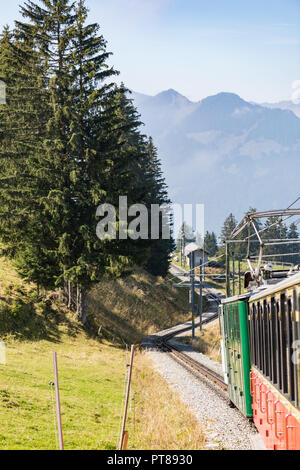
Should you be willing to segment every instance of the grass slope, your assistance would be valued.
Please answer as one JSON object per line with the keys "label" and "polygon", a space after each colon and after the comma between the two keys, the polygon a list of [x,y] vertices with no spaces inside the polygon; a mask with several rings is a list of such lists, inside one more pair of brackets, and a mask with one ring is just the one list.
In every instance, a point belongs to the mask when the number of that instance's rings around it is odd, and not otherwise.
{"label": "grass slope", "polygon": [[73,338],[60,326],[60,341],[56,344],[50,341],[28,342],[8,342],[7,347],[7,364],[0,367],[0,420],[2,424],[0,432],[0,449],[57,449],[53,388],[49,384],[53,379],[52,351],[56,351],[58,355],[63,429],[66,449],[98,449],[113,448],[116,444],[123,391],[120,384],[124,378],[125,362],[124,351],[90,339],[82,331]]}
{"label": "grass slope", "polygon": [[220,346],[220,341],[221,339],[219,323],[220,322],[216,321],[208,325],[204,325],[202,336],[200,333],[199,328],[197,328],[195,333],[195,337],[193,340],[191,334],[186,335],[177,337],[177,340],[182,342],[190,346],[194,349],[206,355],[212,359],[220,363],[222,362]]}
{"label": "grass slope", "polygon": [[[0,339],[6,343],[6,364],[0,364],[0,449],[56,449],[57,445],[53,388],[49,383],[53,381],[52,351],[56,351],[58,355],[63,430],[66,449],[116,449],[119,436],[119,428],[123,407],[126,366],[128,355],[123,343],[136,343],[147,334],[186,320],[188,311],[187,294],[180,289],[155,287],[159,281],[141,270],[126,279],[115,282],[107,280],[91,292],[88,306],[91,329],[86,332],[69,311],[52,301],[51,296],[37,297],[35,286],[27,286],[18,277],[9,262],[0,258]],[[186,449],[204,447],[204,437],[194,418],[182,403],[178,396],[154,370],[143,354],[137,353],[133,377],[134,400],[131,404],[128,419],[129,447],[136,449],[147,448],[159,449],[170,448]],[[94,331],[102,324],[101,338]]]}
{"label": "grass slope", "polygon": [[172,287],[172,282],[165,282],[150,275],[141,269],[137,269],[132,275],[127,278],[116,281],[104,281],[92,290],[88,298],[88,313],[90,322],[98,327],[102,326],[105,332],[109,334],[111,338],[120,336],[129,343],[137,343],[147,335],[186,321],[190,319],[189,311],[188,294],[186,289]]}
{"label": "grass slope", "polygon": [[133,436],[131,446],[138,449],[153,450],[165,449],[172,450],[192,450],[203,449],[205,444],[205,437],[197,422],[195,417],[186,406],[184,406],[175,390],[167,386],[165,380],[152,367],[151,361],[142,354],[137,357],[134,371],[133,380],[134,404],[135,408],[131,414],[128,426],[129,434]]}

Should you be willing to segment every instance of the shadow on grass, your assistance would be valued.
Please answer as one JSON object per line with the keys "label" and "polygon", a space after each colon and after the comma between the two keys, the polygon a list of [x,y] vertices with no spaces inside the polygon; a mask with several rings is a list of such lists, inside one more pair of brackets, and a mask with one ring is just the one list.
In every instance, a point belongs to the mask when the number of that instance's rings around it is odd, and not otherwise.
{"label": "shadow on grass", "polygon": [[67,316],[66,308],[53,304],[49,300],[36,302],[29,299],[26,293],[22,295],[16,298],[0,302],[0,338],[4,338],[10,336],[18,340],[25,341],[36,341],[45,340],[57,343],[61,340],[62,330],[70,336],[76,336],[81,326]]}
{"label": "shadow on grass", "polygon": [[189,312],[188,294],[165,284],[163,288],[155,286],[157,279],[138,272],[133,276],[129,276],[126,280],[110,282],[105,280],[93,289],[88,296],[88,318],[94,331],[101,327],[101,334],[110,341],[115,340],[121,347],[127,344],[136,344],[151,333],[170,327],[177,323],[186,322]]}
{"label": "shadow on grass", "polygon": [[88,299],[89,311],[90,314],[88,318],[90,326],[86,331],[89,336],[94,337],[100,326],[100,334],[99,338],[104,338],[111,342],[113,347],[118,348],[124,348],[128,345],[137,343],[141,341],[145,335],[143,331],[129,323],[127,320],[114,313],[110,310],[102,303],[93,299],[89,295]]}

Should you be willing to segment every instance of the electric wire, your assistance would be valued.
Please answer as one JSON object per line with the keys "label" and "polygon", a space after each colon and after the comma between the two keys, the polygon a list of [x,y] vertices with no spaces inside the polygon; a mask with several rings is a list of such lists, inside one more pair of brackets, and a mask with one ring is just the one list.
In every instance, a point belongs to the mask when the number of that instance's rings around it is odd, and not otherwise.
{"label": "electric wire", "polygon": [[196,266],[188,271],[187,271],[183,268],[178,266],[179,268],[184,270],[184,272],[182,273],[183,274],[179,273],[171,278],[166,280],[163,282],[154,286],[155,287],[159,287],[163,285],[166,285],[166,283],[170,282],[173,280],[178,278],[178,274],[183,276],[187,276],[196,269],[199,268],[200,268],[200,266],[204,267],[208,265],[210,262],[215,261],[216,261],[222,257],[226,256],[225,255],[224,253],[219,256],[206,262]]}
{"label": "electric wire", "polygon": [[[283,217],[278,219],[278,220],[269,226],[262,229],[258,231],[258,234],[262,233],[266,230],[278,224],[279,223],[280,225],[283,221],[284,222],[292,217],[293,217],[297,214],[291,214],[293,215],[289,215],[284,218]],[[300,195],[293,203],[288,206],[285,210],[289,210],[294,204],[300,200]],[[236,228],[245,220],[245,216],[239,223],[230,236],[231,237],[236,230]],[[250,235],[243,240],[245,242],[257,234],[255,233],[251,235]]]}

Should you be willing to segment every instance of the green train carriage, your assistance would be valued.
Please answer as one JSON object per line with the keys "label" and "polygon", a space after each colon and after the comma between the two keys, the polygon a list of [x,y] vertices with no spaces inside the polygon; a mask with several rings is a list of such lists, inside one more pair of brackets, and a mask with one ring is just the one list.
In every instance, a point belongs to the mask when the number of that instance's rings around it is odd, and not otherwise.
{"label": "green train carriage", "polygon": [[224,377],[227,384],[229,397],[233,404],[247,417],[252,417],[253,413],[252,408],[252,398],[250,394],[250,374],[251,368],[249,346],[248,315],[248,303],[250,294],[246,294],[233,297],[223,300],[219,310],[219,314],[222,338],[221,344],[223,363]]}

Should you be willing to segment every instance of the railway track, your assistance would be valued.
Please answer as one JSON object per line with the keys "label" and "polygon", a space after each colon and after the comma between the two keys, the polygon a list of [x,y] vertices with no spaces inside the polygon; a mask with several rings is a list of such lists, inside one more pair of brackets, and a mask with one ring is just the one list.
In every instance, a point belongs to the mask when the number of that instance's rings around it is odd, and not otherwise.
{"label": "railway track", "polygon": [[[155,338],[154,341],[155,345],[162,351],[167,353],[174,359],[186,368],[192,372],[199,374],[207,379],[214,384],[219,388],[227,392],[227,386],[222,377],[214,371],[195,360],[175,346],[175,345],[170,343],[170,340],[180,333],[191,330],[192,326],[188,326],[183,328],[179,330],[169,332],[164,335]],[[203,320],[203,324],[206,324],[218,318],[218,314],[213,314]],[[215,299],[216,302],[220,300]]]}
{"label": "railway track", "polygon": [[[183,352],[173,344],[170,343],[170,340],[179,334],[188,331],[192,329],[192,324],[176,330],[172,329],[161,333],[161,335],[153,337],[152,340],[158,349],[170,355],[175,360],[191,372],[203,376],[218,387],[220,389],[227,392],[227,386],[222,377],[214,371],[193,359],[187,354]],[[207,312],[203,317],[202,324],[206,324],[218,318],[218,307],[221,297],[215,293],[208,287],[203,287],[203,294],[210,302],[215,304],[209,315]],[[189,274],[176,265],[172,265],[173,270],[173,274],[180,276]],[[195,327],[201,325],[198,322]]]}

